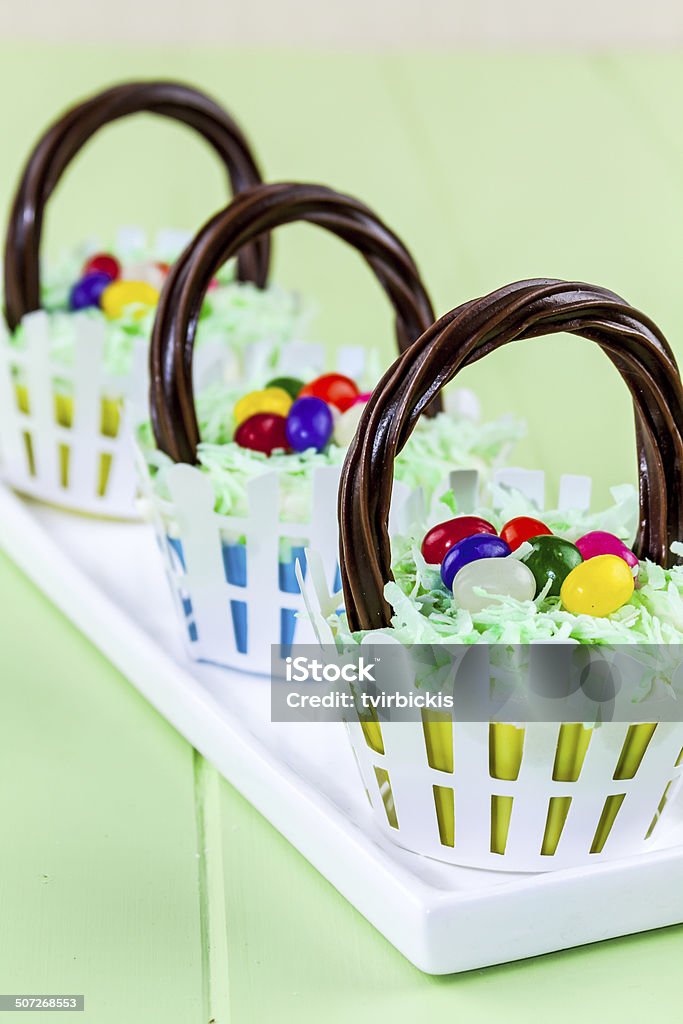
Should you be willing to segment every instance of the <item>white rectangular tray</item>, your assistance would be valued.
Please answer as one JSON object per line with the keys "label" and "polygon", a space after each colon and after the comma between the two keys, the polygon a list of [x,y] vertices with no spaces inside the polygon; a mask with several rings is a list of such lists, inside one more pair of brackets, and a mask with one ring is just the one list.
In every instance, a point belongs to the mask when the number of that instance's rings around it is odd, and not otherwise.
{"label": "white rectangular tray", "polygon": [[538,875],[512,875],[449,866],[407,853],[382,838],[375,829],[342,724],[272,724],[268,679],[193,664],[185,658],[152,529],[142,524],[107,522],[71,514],[19,498],[0,484],[0,543],[9,555],[169,721],[408,959],[428,974],[453,973],[509,961],[683,921],[683,807],[661,847],[646,856],[598,866]]}

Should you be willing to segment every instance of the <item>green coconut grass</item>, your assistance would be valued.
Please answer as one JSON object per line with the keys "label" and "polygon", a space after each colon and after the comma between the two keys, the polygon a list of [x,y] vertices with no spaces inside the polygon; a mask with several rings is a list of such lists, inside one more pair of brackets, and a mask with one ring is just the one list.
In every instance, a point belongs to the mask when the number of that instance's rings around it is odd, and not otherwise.
{"label": "green coconut grass", "polygon": [[[238,390],[217,383],[201,392],[196,401],[201,440],[198,449],[199,469],[210,476],[216,497],[216,511],[226,515],[244,516],[247,512],[246,485],[249,480],[266,472],[276,471],[280,476],[281,522],[307,522],[311,514],[313,471],[320,466],[341,465],[347,450],[331,443],[324,452],[278,453],[268,456],[242,448],[231,440],[236,429],[232,411],[238,398],[248,390],[242,387]],[[508,417],[481,423],[443,413],[430,420],[423,418],[417,426],[404,450],[396,461],[396,478],[411,487],[422,487],[428,504],[443,485],[449,470],[460,468],[478,469],[486,476],[494,465],[502,464],[514,443],[524,435],[524,424]],[[156,492],[162,499],[168,499],[167,472],[171,463],[155,446],[150,426],[147,422],[138,430],[138,438],[152,475]]]}
{"label": "green coconut grass", "polygon": [[[217,342],[231,350],[242,351],[255,342],[267,339],[273,346],[272,360],[276,360],[280,346],[306,336],[312,312],[298,295],[273,285],[262,290],[251,284],[235,281],[235,261],[230,261],[216,274],[219,286],[208,292],[202,307],[197,337],[198,344]],[[72,365],[75,351],[73,326],[74,316],[86,317],[103,325],[105,371],[113,377],[124,377],[130,372],[137,343],[150,338],[155,312],[153,308],[140,317],[138,306],[128,307],[120,318],[108,319],[98,307],[74,313],[68,307],[70,289],[80,276],[83,264],[94,248],[90,246],[65,254],[57,263],[46,265],[43,292],[43,306],[50,316],[50,354],[55,363],[67,366]],[[178,253],[134,250],[122,256],[123,265],[155,260],[172,261]],[[25,344],[25,334],[21,324],[11,337],[11,343],[19,349]],[[99,250],[116,252],[116,248],[103,246]]]}
{"label": "green coconut grass", "polygon": [[[490,605],[475,614],[457,606],[452,595],[442,584],[438,567],[428,565],[420,553],[423,530],[410,537],[393,538],[393,580],[385,588],[385,596],[393,611],[391,628],[374,631],[350,632],[345,616],[329,619],[341,644],[354,644],[374,634],[387,633],[405,645],[473,644],[480,643],[514,645],[546,640],[572,640],[584,644],[677,644],[683,642],[683,565],[666,569],[646,559],[640,563],[636,588],[630,600],[616,612],[604,618],[573,614],[563,609],[559,598],[541,593],[535,600],[521,602],[506,596],[491,596]],[[630,544],[635,533],[638,511],[637,493],[634,487],[626,485],[612,489],[613,504],[601,512],[540,510],[521,494],[495,487],[490,507],[478,511],[498,528],[516,515],[539,515],[554,532],[573,541],[591,530],[607,530]],[[452,496],[444,495],[444,519],[458,512]],[[683,543],[677,542],[671,546],[675,554],[683,555]],[[525,554],[523,547],[515,553],[520,558]]]}

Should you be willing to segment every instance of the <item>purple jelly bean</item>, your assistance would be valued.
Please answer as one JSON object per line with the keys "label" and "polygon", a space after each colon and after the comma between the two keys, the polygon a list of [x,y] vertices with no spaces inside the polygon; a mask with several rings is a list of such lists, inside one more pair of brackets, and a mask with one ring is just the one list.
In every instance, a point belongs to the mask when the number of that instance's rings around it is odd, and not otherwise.
{"label": "purple jelly bean", "polygon": [[303,452],[310,449],[321,451],[329,442],[333,429],[333,418],[332,413],[327,403],[321,399],[313,396],[304,396],[293,403],[287,415],[286,430],[287,439],[292,449],[297,452]]}
{"label": "purple jelly bean", "polygon": [[478,559],[487,558],[505,557],[511,554],[511,547],[499,537],[486,534],[476,534],[467,537],[453,545],[446,554],[441,564],[441,578],[447,588],[451,590],[453,581],[458,572],[466,565]]}
{"label": "purple jelly bean", "polygon": [[605,531],[591,531],[576,541],[576,545],[585,561],[597,556],[610,554],[622,558],[632,569],[638,566],[638,557],[615,535]]}
{"label": "purple jelly bean", "polygon": [[112,282],[108,274],[98,271],[85,275],[73,285],[70,293],[69,302],[70,308],[75,311],[91,307],[98,307],[102,293]]}

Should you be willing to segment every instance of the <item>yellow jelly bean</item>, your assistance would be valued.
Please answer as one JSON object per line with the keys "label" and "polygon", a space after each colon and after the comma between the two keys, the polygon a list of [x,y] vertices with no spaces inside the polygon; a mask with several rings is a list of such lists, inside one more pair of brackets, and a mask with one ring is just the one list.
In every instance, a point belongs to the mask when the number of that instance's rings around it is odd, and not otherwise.
{"label": "yellow jelly bean", "polygon": [[251,392],[239,399],[234,408],[233,414],[236,425],[239,425],[250,417],[259,413],[270,413],[286,417],[293,403],[291,396],[281,387],[268,387],[261,390]]}
{"label": "yellow jelly bean", "polygon": [[156,306],[159,298],[159,291],[147,282],[141,281],[120,280],[112,283],[103,291],[100,301],[101,307],[107,317],[113,319],[121,317],[127,307],[132,306],[138,307],[132,311],[134,318],[138,319],[146,315],[150,307]]}
{"label": "yellow jelly bean", "polygon": [[634,591],[634,581],[630,567],[623,559],[615,555],[601,555],[584,561],[571,570],[563,582],[560,595],[562,603],[566,610],[577,615],[583,614],[598,617],[608,616],[628,602]]}

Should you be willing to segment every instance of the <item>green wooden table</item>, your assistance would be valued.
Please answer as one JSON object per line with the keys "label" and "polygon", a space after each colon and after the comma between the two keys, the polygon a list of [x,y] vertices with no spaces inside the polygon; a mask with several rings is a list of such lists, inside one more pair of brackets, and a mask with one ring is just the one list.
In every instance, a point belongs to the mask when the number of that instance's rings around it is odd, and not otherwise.
{"label": "green wooden table", "polygon": [[[432,979],[415,970],[213,771],[13,566],[10,552],[0,557],[0,674],[0,992],[85,992],[87,1012],[59,1017],[101,1024],[271,1022],[469,1021],[623,1021],[679,1019],[683,929],[675,928],[452,978]],[[320,180],[357,194],[376,207],[413,247],[440,311],[509,280],[529,276],[578,278],[611,287],[655,317],[683,358],[683,304],[680,300],[683,239],[683,137],[680,132],[683,56],[365,56],[3,46],[0,50],[3,134],[0,149],[0,200],[6,206],[20,165],[35,134],[62,106],[96,86],[129,76],[177,76],[199,83],[227,103],[251,135],[270,178]],[[627,394],[601,353],[574,339],[560,338],[509,348],[469,371],[463,382],[479,391],[487,414],[515,411],[530,423],[518,461],[550,472],[587,472],[599,477],[598,498],[613,484],[634,478],[633,433]],[[80,159],[50,207],[49,248],[128,224],[194,226],[223,200],[221,175],[205,152],[181,130],[142,119],[110,128]],[[277,278],[309,292],[320,301],[319,335],[330,344],[364,341],[391,353],[391,318],[369,274],[336,241],[297,226],[277,238]]]}

